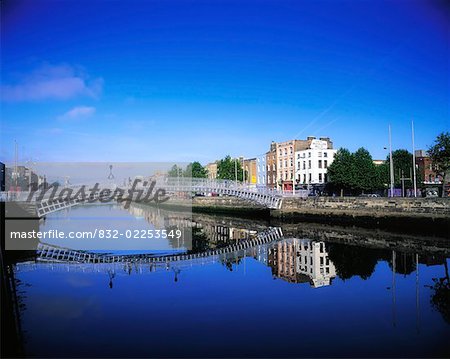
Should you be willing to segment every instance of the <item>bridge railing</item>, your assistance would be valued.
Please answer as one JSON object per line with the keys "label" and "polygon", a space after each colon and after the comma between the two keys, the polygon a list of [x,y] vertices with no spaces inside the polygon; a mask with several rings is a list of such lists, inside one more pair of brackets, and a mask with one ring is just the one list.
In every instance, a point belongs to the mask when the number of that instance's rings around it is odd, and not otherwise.
{"label": "bridge railing", "polygon": [[211,179],[175,177],[167,178],[157,181],[157,187],[174,188],[192,188],[196,190],[203,188],[210,190],[211,189],[227,189],[245,191],[276,196],[280,196],[284,193],[278,190],[247,183],[239,182],[232,180]]}

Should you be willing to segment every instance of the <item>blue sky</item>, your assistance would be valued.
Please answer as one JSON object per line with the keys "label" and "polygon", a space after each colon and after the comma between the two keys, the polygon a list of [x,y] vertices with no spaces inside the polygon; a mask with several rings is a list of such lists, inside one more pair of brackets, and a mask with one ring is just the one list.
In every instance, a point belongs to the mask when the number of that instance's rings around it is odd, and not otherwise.
{"label": "blue sky", "polygon": [[416,133],[416,148],[426,148],[439,133],[449,129],[449,10],[442,1],[225,1],[10,1],[2,2],[1,28],[2,32],[1,71],[2,79],[1,138],[0,159],[12,160],[16,138],[22,159],[69,161],[197,161],[206,163],[229,154],[250,157],[267,152],[271,140],[280,141],[312,135],[331,137],[336,147],[346,147],[352,150],[364,146],[377,158],[385,158],[388,123],[392,125],[394,148],[411,148],[410,121],[414,117]]}

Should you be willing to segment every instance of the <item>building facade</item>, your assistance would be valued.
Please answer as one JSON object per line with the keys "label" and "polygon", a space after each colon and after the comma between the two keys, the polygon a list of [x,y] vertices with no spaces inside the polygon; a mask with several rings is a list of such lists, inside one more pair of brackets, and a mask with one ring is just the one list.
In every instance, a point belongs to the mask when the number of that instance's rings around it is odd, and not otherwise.
{"label": "building facade", "polygon": [[266,183],[267,187],[272,189],[276,189],[277,185],[277,160],[276,143],[272,141],[269,151],[266,154]]}
{"label": "building facade", "polygon": [[258,157],[257,158],[257,185],[260,186],[266,186],[267,174],[266,155],[267,154],[264,154]]}
{"label": "building facade", "polygon": [[257,158],[251,158],[249,159],[243,159],[242,163],[242,167],[245,175],[244,182],[250,184],[255,184],[256,186],[257,180]]}
{"label": "building facade", "polygon": [[442,184],[442,176],[437,173],[434,170],[432,161],[427,152],[423,150],[415,150],[415,160],[417,172],[420,178],[422,178],[425,185]]}
{"label": "building facade", "polygon": [[217,175],[218,169],[217,162],[212,162],[214,163],[208,163],[205,167],[205,168],[207,171],[208,180],[209,179],[217,179]]}
{"label": "building facade", "polygon": [[307,147],[296,151],[295,154],[295,179],[297,184],[306,185],[323,185],[328,182],[328,177],[327,170],[329,166],[333,162],[336,151],[333,149],[333,145],[329,138],[323,138],[317,139],[313,137],[309,137]]}

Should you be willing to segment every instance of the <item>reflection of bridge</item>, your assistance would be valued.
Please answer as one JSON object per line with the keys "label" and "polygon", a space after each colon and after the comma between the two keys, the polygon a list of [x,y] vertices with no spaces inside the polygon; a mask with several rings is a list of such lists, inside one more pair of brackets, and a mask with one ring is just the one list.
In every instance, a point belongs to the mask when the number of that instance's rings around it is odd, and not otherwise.
{"label": "reflection of bridge", "polygon": [[[280,193],[271,189],[265,188],[260,188],[247,184],[238,183],[228,180],[214,180],[194,178],[167,178],[157,180],[153,189],[164,189],[168,195],[178,193],[233,196],[262,206],[271,209],[280,209],[282,204],[282,197]],[[77,205],[98,200],[115,199],[122,193],[122,199],[128,198],[133,201],[136,200],[136,194],[131,191],[144,191],[144,198],[147,188],[140,183],[134,187],[130,184],[126,186],[119,186],[110,182],[97,186],[98,190],[93,193],[90,190],[89,185],[86,185],[84,196],[77,193],[84,186],[64,186],[59,189],[55,196],[51,197],[53,188],[47,189],[43,198],[39,198],[41,191],[37,191],[32,197],[32,202],[36,203],[36,209],[38,217],[43,217],[51,213]],[[23,192],[21,193],[6,193],[8,196],[1,196],[7,199],[5,200],[21,202],[29,201],[29,192]],[[108,193],[101,192],[102,190],[111,191]]]}
{"label": "reflection of bridge", "polygon": [[188,254],[179,254],[158,256],[152,255],[119,255],[94,253],[85,251],[69,249],[41,243],[38,246],[38,261],[44,261],[71,263],[132,263],[160,265],[167,265],[171,263],[177,263],[191,265],[196,263],[215,262],[228,255],[254,247],[272,242],[282,238],[282,232],[280,227],[274,227],[258,233],[254,238],[237,242],[234,244],[221,248],[213,249],[198,253]]}

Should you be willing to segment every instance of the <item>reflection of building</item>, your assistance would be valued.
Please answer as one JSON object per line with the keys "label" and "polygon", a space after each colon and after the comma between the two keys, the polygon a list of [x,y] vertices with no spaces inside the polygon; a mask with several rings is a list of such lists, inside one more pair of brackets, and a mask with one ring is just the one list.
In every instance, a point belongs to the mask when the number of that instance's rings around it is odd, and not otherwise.
{"label": "reflection of building", "polygon": [[128,210],[133,216],[143,218],[157,229],[167,229],[175,227],[176,229],[194,228],[198,229],[206,235],[211,248],[230,244],[230,242],[235,242],[243,240],[253,239],[257,235],[257,231],[248,229],[231,227],[215,223],[201,222],[202,223],[194,221],[188,215],[184,216],[174,213],[162,211],[148,207],[131,204]]}
{"label": "reflection of building", "polygon": [[271,268],[274,275],[289,282],[298,283],[308,282],[314,287],[318,287],[330,285],[332,280],[336,275],[335,267],[328,257],[324,242],[318,242],[299,239],[295,238],[277,243],[268,250],[268,263]]}
{"label": "reflection of building", "polygon": [[205,167],[205,168],[207,171],[208,180],[209,179],[217,179],[218,168],[217,163],[218,162],[214,162],[212,163],[208,163]]}

